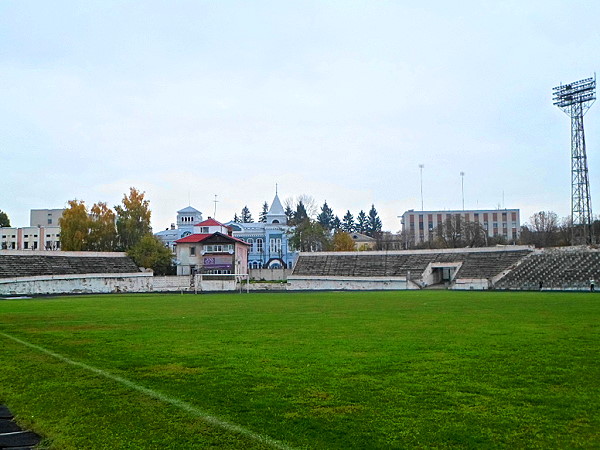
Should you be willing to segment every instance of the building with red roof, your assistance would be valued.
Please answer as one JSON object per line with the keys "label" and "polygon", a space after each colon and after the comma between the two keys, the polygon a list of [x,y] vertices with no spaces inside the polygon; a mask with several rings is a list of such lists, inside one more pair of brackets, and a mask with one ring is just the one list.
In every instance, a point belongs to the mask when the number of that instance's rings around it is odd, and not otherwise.
{"label": "building with red roof", "polygon": [[208,274],[248,274],[248,258],[249,244],[228,234],[214,229],[229,230],[226,226],[210,218],[194,226],[195,231],[208,231],[204,233],[195,233],[176,240],[176,253],[177,275],[192,275],[197,273]]}

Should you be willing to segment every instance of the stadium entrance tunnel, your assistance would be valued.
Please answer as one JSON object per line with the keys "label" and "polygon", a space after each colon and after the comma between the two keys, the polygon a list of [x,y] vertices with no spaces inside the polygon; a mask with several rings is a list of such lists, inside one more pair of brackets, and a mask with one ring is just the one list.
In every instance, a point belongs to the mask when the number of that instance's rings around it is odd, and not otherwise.
{"label": "stadium entrance tunnel", "polygon": [[442,263],[438,262],[429,263],[423,274],[422,278],[424,286],[429,286],[442,284],[448,287],[454,280],[463,263],[462,260],[458,262],[446,262]]}

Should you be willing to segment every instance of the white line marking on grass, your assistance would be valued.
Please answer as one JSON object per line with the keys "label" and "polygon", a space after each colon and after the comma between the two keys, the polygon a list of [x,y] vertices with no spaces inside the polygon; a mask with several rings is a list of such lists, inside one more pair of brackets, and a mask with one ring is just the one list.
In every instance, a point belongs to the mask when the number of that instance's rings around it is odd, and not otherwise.
{"label": "white line marking on grass", "polygon": [[23,340],[5,333],[0,333],[1,335],[23,345],[51,356],[68,364],[85,369],[138,391],[148,396],[174,406],[191,414],[200,418],[207,423],[231,432],[236,433],[256,441],[267,444],[275,448],[286,450],[292,450],[293,448],[268,436],[254,432],[236,424],[228,422],[206,413],[200,409],[188,403],[167,395],[145,387],[127,379],[84,363],[72,360],[62,355],[32,343]]}

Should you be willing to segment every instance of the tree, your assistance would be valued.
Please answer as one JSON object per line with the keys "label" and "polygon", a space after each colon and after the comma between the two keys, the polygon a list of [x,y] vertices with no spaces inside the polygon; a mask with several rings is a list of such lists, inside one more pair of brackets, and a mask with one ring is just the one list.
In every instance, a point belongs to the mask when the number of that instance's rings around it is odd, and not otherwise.
{"label": "tree", "polygon": [[368,219],[366,215],[363,210],[361,210],[358,215],[355,230],[356,231],[363,234],[368,230]]}
{"label": "tree", "polygon": [[240,219],[241,223],[252,223],[253,221],[253,219],[249,209],[247,206],[244,206],[243,210],[242,208]]}
{"label": "tree", "polygon": [[293,226],[297,226],[310,219],[302,201],[300,200],[297,205],[292,220],[288,223]]}
{"label": "tree", "polygon": [[521,241],[526,244],[533,244],[537,247],[541,247],[554,246],[558,244],[560,237],[557,214],[551,211],[541,211],[532,215],[529,220],[529,224],[523,227],[523,232],[521,236]]}
{"label": "tree", "polygon": [[144,199],[145,193],[139,191],[135,188],[131,186],[129,196],[125,195],[122,200],[122,206],[118,205],[114,208],[117,214],[117,230],[120,247],[124,250],[128,250],[137,244],[143,237],[151,232],[150,220],[151,214],[149,207],[149,201]]}
{"label": "tree", "polygon": [[156,275],[164,275],[173,273],[173,256],[171,252],[160,240],[150,233],[145,235],[133,246],[126,252],[138,266],[152,269]]}
{"label": "tree", "polygon": [[355,243],[350,234],[346,232],[342,231],[336,231],[333,237],[333,244],[332,242],[333,251],[355,251]]}
{"label": "tree", "polygon": [[315,199],[311,195],[303,194],[297,197],[297,203],[302,203],[306,212],[307,216],[313,218],[317,215],[318,207]]}
{"label": "tree", "polygon": [[10,221],[8,215],[4,212],[0,210],[0,227],[10,227]]}
{"label": "tree", "polygon": [[238,218],[237,213],[234,214],[233,222],[237,223],[241,222],[239,220],[239,216]]}
{"label": "tree", "polygon": [[298,250],[305,252],[323,251],[328,249],[329,245],[329,234],[320,224],[313,220],[306,218],[305,220],[296,226],[290,239],[291,244]]}
{"label": "tree", "polygon": [[333,223],[335,219],[332,209],[328,205],[326,201],[325,201],[321,209],[321,213],[317,217],[317,222],[325,229],[330,231],[333,227]]}
{"label": "tree", "polygon": [[262,206],[262,210],[259,216],[258,222],[261,223],[266,223],[267,221],[267,215],[269,210],[269,206],[267,202],[265,201]]}
{"label": "tree", "polygon": [[87,207],[85,205],[84,201],[75,200],[68,201],[68,206],[63,213],[59,221],[59,225],[61,229],[60,237],[61,249],[65,251],[80,251],[87,250],[91,221],[88,215]]}
{"label": "tree", "polygon": [[443,223],[438,224],[437,233],[438,242],[436,246],[447,248],[457,248],[463,246],[462,234],[463,232],[462,219],[460,214],[456,214],[454,215],[448,215],[446,219]]}
{"label": "tree", "polygon": [[341,222],[338,216],[336,215],[333,220],[332,223],[332,229],[335,230],[340,230],[341,228]]}
{"label": "tree", "polygon": [[89,229],[87,250],[96,251],[112,251],[116,249],[117,243],[117,235],[115,223],[116,217],[114,212],[109,208],[105,202],[99,202],[91,207],[89,218]]}
{"label": "tree", "polygon": [[487,233],[483,226],[480,222],[476,221],[471,221],[463,223],[463,240],[466,247],[482,247],[487,246],[489,242]]}
{"label": "tree", "polygon": [[355,231],[355,227],[354,218],[350,211],[348,210],[346,214],[344,216],[342,220],[341,227],[342,230],[348,233],[352,233]]}
{"label": "tree", "polygon": [[286,204],[285,208],[285,212],[284,210],[287,220],[288,224],[291,224],[292,220],[293,222],[294,215],[294,211],[290,205]]}
{"label": "tree", "polygon": [[382,228],[382,223],[374,206],[372,203],[372,208],[370,209],[368,218],[367,227],[367,235],[373,237],[377,237],[380,232],[381,234]]}

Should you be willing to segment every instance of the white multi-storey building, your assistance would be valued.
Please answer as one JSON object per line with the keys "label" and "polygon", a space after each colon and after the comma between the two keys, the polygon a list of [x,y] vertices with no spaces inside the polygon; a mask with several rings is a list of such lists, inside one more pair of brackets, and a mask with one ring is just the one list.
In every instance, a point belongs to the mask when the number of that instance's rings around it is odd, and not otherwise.
{"label": "white multi-storey building", "polygon": [[60,227],[56,226],[45,227],[32,226],[19,228],[15,227],[0,227],[0,249],[5,250],[60,250]]}
{"label": "white multi-storey building", "polygon": [[30,212],[30,227],[59,227],[59,221],[63,214],[66,209],[31,209]]}
{"label": "white multi-storey building", "polygon": [[469,210],[423,211],[408,210],[402,216],[402,227],[405,238],[410,244],[415,245],[425,242],[434,240],[439,226],[458,219],[465,224],[474,223],[479,224],[489,238],[503,238],[507,243],[514,242],[519,238],[520,230],[520,209],[498,209],[496,210]]}

